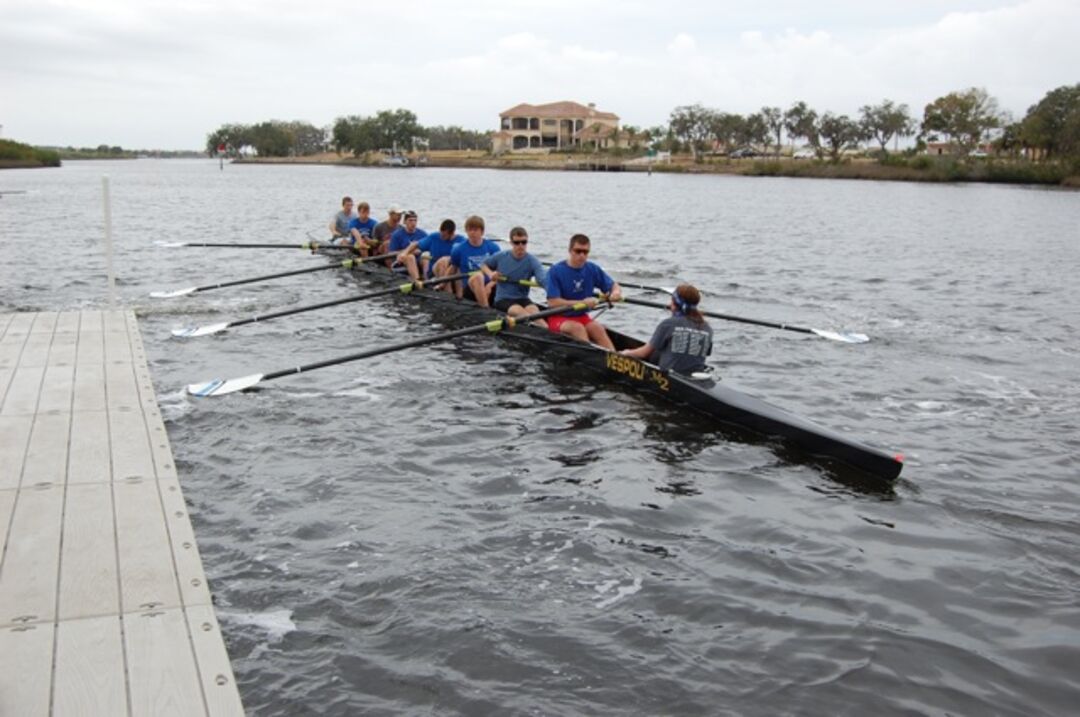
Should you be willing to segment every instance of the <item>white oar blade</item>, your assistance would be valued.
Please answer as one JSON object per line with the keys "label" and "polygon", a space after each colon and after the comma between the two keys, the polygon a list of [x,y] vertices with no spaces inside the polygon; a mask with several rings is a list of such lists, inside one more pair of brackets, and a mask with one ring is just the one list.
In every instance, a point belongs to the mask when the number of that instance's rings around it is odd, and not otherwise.
{"label": "white oar blade", "polygon": [[161,291],[151,292],[150,296],[153,298],[173,298],[189,294],[196,291],[197,287],[190,287],[171,291]]}
{"label": "white oar blade", "polygon": [[187,391],[190,395],[201,397],[218,396],[245,390],[259,383],[265,374],[253,374],[246,376],[228,380],[216,379],[206,382],[191,384],[187,385]]}
{"label": "white oar blade", "polygon": [[174,337],[183,338],[199,337],[218,333],[227,329],[229,325],[228,321],[219,323],[201,326],[194,326],[172,329],[171,333]]}
{"label": "white oar blade", "polygon": [[865,343],[871,340],[866,334],[847,332],[838,332],[826,330],[812,329],[813,333],[823,338],[836,341],[850,343]]}
{"label": "white oar blade", "polygon": [[185,242],[173,242],[157,241],[154,243],[158,246],[168,248],[176,248],[185,247],[189,244]]}

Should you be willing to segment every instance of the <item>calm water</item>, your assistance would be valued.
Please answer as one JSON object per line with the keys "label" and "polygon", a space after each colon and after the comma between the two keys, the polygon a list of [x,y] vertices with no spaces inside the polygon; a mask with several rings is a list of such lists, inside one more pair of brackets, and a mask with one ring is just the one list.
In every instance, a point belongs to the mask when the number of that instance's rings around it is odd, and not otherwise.
{"label": "calm water", "polygon": [[[1080,705],[1080,527],[1076,460],[1080,411],[1080,193],[1027,188],[716,177],[228,166],[222,173],[214,162],[149,160],[0,173],[0,205],[0,309],[30,310],[101,306],[104,300],[100,176],[111,175],[120,295],[139,312],[158,392],[245,705],[254,714],[946,714],[1062,715]],[[182,385],[317,360],[434,329],[430,317],[402,299],[353,304],[183,343],[169,337],[172,326],[223,320],[358,291],[355,281],[329,272],[154,303],[148,291],[312,265],[319,260],[297,253],[157,248],[154,240],[300,241],[324,227],[345,192],[383,209],[395,202],[419,210],[422,228],[478,212],[499,237],[516,223],[528,227],[536,254],[560,257],[570,232],[591,234],[595,258],[617,276],[649,284],[689,279],[707,291],[707,308],[797,324],[866,332],[873,342],[855,346],[736,324],[718,323],[714,364],[729,382],[833,428],[906,455],[908,465],[893,492],[865,492],[760,446],[737,442],[630,393],[550,369],[550,362],[481,337],[274,382],[258,392],[211,400],[188,399]],[[650,309],[619,306],[604,319],[639,336],[661,318]]]}

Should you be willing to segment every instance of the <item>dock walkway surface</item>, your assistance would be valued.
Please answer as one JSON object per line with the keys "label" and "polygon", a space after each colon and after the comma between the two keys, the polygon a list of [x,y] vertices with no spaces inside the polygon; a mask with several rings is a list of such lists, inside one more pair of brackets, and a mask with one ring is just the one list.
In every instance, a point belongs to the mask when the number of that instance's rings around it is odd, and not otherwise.
{"label": "dock walkway surface", "polygon": [[244,711],[214,610],[165,429],[156,400],[136,319],[131,311],[78,311],[0,314],[0,716],[67,715],[241,715]]}

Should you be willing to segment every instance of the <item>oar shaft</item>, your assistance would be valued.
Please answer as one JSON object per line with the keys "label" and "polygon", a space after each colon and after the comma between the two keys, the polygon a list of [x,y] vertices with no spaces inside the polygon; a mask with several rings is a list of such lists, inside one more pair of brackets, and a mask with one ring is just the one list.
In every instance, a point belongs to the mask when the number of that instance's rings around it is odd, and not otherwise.
{"label": "oar shaft", "polygon": [[[229,328],[273,319],[296,314],[364,300],[399,293],[410,293],[416,286],[412,281],[390,288],[341,298],[304,306],[273,312],[231,322],[227,324]],[[458,274],[450,276],[434,279],[423,282],[425,286],[456,280],[467,277],[467,274]]]}
{"label": "oar shaft", "polygon": [[177,246],[184,247],[213,248],[247,248],[270,249],[300,249],[304,250],[323,249],[354,249],[347,245],[335,245],[328,242],[313,241],[305,243],[228,243],[206,242],[183,242]]}
{"label": "oar shaft", "polygon": [[[270,380],[294,374],[306,372],[326,367],[360,360],[394,352],[423,346],[486,331],[496,333],[504,328],[516,326],[519,321],[513,317],[503,316],[491,321],[465,328],[347,355],[263,374],[261,380]],[[573,310],[587,310],[586,304],[580,302],[561,306],[520,317],[522,323],[529,323],[541,318]]]}
{"label": "oar shaft", "polygon": [[[809,334],[814,334],[813,330],[808,328],[744,317],[708,311],[700,311],[703,315],[719,319],[791,331]],[[660,309],[667,310],[669,307],[665,304],[629,297],[624,297],[624,301],[628,303]]]}

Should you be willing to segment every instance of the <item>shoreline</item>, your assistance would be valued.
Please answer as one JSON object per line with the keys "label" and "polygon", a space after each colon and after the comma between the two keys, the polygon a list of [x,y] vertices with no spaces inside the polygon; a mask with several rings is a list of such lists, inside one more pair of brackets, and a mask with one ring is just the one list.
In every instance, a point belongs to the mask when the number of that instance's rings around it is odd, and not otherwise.
{"label": "shoreline", "polygon": [[642,172],[834,179],[848,179],[937,183],[960,183],[965,182],[1052,186],[1080,189],[1080,174],[1068,174],[1055,166],[993,161],[961,164],[951,160],[940,162],[926,156],[925,167],[885,165],[875,160],[849,160],[836,164],[815,160],[794,160],[789,158],[717,159],[696,163],[688,158],[679,158],[672,162],[647,164],[607,155],[517,155],[494,157],[481,153],[448,155],[429,155],[426,163],[404,167],[382,166],[380,159],[358,158],[325,153],[308,157],[251,157],[232,160],[236,164],[297,164],[379,168],[396,171],[440,167],[551,171],[579,171]]}

